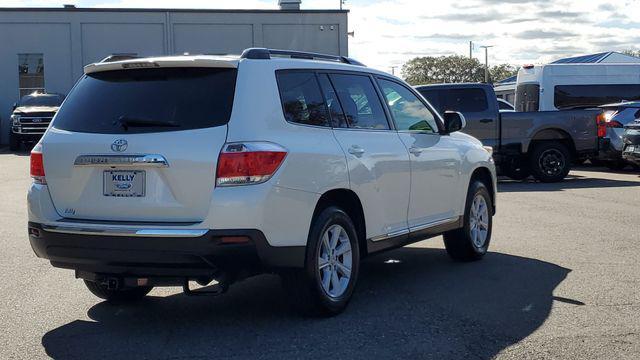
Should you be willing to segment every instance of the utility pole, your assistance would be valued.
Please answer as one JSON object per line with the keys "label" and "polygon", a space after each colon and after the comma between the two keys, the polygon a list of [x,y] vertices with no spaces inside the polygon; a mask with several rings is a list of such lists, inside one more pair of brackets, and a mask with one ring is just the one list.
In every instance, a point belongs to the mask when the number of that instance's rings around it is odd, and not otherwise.
{"label": "utility pole", "polygon": [[340,10],[343,10],[343,4],[347,1],[345,0],[339,0],[340,4]]}
{"label": "utility pole", "polygon": [[487,83],[489,82],[489,78],[488,59],[488,48],[494,47],[492,45],[490,46],[480,46],[480,47],[485,49],[485,83]]}
{"label": "utility pole", "polygon": [[469,58],[472,59],[473,55],[473,41],[469,41]]}
{"label": "utility pole", "polygon": [[397,68],[397,66],[391,66],[391,74],[394,75],[395,75],[395,68]]}

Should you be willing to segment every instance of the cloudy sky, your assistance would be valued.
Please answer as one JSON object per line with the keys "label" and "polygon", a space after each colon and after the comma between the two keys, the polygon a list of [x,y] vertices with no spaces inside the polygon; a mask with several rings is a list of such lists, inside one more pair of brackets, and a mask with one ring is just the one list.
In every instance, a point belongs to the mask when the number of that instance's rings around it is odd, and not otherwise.
{"label": "cloudy sky", "polygon": [[[481,45],[493,45],[489,59],[490,63],[510,63],[516,65],[527,63],[544,63],[561,57],[605,51],[631,49],[640,50],[640,0],[459,0],[455,1],[411,0],[347,0],[345,8],[350,10],[349,19],[349,31],[355,31],[355,36],[349,39],[349,55],[371,66],[387,71],[393,66],[400,66],[412,57],[428,55],[468,55],[470,39],[477,45],[474,55],[484,61]],[[60,6],[64,3],[72,3],[79,7],[204,8],[277,9],[277,0],[53,0],[0,0],[0,6]],[[302,9],[335,9],[339,7],[339,0],[302,0]]]}

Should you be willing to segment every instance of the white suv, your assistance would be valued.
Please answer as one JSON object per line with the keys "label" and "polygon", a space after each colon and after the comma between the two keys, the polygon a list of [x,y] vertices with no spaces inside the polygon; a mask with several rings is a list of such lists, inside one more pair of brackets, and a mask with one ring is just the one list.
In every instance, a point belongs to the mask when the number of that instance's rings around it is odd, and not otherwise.
{"label": "white suv", "polygon": [[[345,308],[357,282],[360,260],[370,254],[443,234],[447,251],[455,260],[481,259],[489,245],[495,208],[496,177],[490,149],[484,148],[478,140],[457,131],[464,127],[464,119],[459,113],[446,113],[443,118],[415,91],[400,79],[364,66],[348,58],[318,54],[250,48],[240,57],[182,56],[106,61],[85,66],[85,73],[68,96],[44,136],[31,155],[31,176],[35,179],[29,191],[29,238],[35,253],[57,267],[73,269],[95,295],[110,301],[131,301],[145,296],[154,286],[184,286],[186,293],[223,292],[230,283],[268,270],[281,274],[295,304],[317,313],[336,314]],[[216,286],[191,291],[189,281],[206,285],[216,280]]]}

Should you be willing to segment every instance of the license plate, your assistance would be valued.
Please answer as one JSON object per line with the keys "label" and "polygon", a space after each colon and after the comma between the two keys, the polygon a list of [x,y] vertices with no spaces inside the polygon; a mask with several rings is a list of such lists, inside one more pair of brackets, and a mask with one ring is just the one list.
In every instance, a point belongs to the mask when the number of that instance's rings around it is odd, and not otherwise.
{"label": "license plate", "polygon": [[103,196],[128,197],[145,197],[145,172],[143,171],[106,170],[103,174],[104,181],[103,192]]}

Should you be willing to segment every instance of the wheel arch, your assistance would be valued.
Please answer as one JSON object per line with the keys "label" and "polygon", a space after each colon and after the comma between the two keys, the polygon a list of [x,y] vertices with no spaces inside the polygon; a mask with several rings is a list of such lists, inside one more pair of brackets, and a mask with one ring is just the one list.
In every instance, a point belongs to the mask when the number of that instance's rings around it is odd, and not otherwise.
{"label": "wheel arch", "polygon": [[355,192],[349,189],[342,189],[334,189],[324,192],[317,202],[315,207],[311,221],[315,219],[321,211],[330,206],[337,206],[346,212],[354,223],[357,232],[359,249],[361,259],[367,255],[366,230],[366,222],[364,212],[361,201]]}
{"label": "wheel arch", "polygon": [[576,154],[576,148],[573,139],[570,134],[566,131],[562,129],[558,128],[547,128],[539,131],[532,137],[528,145],[527,153],[530,153],[536,144],[545,141],[558,141],[563,143],[567,146],[573,156]]}
{"label": "wheel arch", "polygon": [[479,181],[486,185],[492,199],[492,210],[494,215],[496,212],[496,202],[497,190],[494,185],[494,180],[491,172],[488,167],[480,166],[473,171],[470,178],[469,186],[475,181]]}

